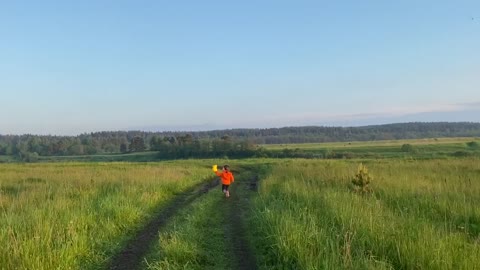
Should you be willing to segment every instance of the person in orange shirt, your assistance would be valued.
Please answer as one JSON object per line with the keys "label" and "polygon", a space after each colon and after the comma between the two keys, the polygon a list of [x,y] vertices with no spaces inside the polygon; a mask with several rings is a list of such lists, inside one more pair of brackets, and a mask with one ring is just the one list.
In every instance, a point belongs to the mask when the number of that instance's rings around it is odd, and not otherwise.
{"label": "person in orange shirt", "polygon": [[224,165],[223,168],[224,169],[220,172],[218,172],[217,167],[217,165],[214,165],[212,168],[215,174],[221,178],[222,186],[222,190],[226,197],[228,197],[230,196],[229,189],[230,184],[234,182],[234,177],[228,165]]}

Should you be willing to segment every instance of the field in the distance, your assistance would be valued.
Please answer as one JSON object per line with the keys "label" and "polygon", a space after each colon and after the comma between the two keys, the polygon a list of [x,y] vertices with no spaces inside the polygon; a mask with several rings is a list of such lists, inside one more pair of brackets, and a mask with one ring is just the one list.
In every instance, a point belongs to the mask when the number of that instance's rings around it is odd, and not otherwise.
{"label": "field in the distance", "polygon": [[332,149],[341,148],[367,147],[386,146],[400,146],[404,144],[421,145],[436,144],[434,145],[453,144],[459,144],[463,145],[468,142],[475,141],[479,141],[480,138],[464,137],[455,137],[451,138],[436,138],[414,139],[392,140],[359,141],[343,142],[312,143],[286,144],[268,144],[263,146],[269,149],[281,150],[285,148],[296,149],[296,148],[303,149],[332,148]]}
{"label": "field in the distance", "polygon": [[322,158],[374,158],[378,159],[385,158],[403,158],[408,157],[422,159],[433,159],[455,157],[475,156],[480,158],[480,138],[439,138],[423,139],[401,140],[367,141],[337,142],[333,143],[316,143],[294,144],[277,144],[261,145],[267,150],[277,154],[277,156],[282,157],[282,155],[291,156]]}

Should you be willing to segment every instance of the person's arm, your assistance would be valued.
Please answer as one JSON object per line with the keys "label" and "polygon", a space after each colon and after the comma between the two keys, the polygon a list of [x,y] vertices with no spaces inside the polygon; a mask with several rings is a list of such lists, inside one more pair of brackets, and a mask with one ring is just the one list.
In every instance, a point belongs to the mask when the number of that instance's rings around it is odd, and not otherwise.
{"label": "person's arm", "polygon": [[232,173],[231,175],[231,181],[233,184],[234,181],[234,177]]}
{"label": "person's arm", "polygon": [[217,165],[213,165],[212,168],[213,172],[218,176],[222,176],[222,172],[218,172],[217,167]]}

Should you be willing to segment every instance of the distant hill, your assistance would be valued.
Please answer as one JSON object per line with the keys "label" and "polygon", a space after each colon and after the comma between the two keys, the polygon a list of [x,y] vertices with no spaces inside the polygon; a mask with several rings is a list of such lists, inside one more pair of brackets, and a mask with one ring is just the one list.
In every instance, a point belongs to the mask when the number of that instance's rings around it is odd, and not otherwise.
{"label": "distant hill", "polygon": [[0,135],[0,155],[16,155],[28,158],[30,154],[43,156],[56,155],[78,155],[129,152],[160,149],[165,145],[171,146],[203,143],[209,149],[217,146],[221,147],[221,142],[241,142],[253,144],[276,144],[326,142],[362,141],[383,140],[453,137],[480,137],[480,123],[470,122],[412,122],[410,123],[403,123],[354,127],[314,126],[253,129],[238,129],[186,132],[155,132],[133,131],[109,131],[71,136],[10,135]]}
{"label": "distant hill", "polygon": [[415,113],[398,116],[387,115],[383,116],[377,114],[372,116],[358,117],[353,117],[350,119],[340,120],[333,120],[330,122],[326,122],[320,123],[324,126],[356,126],[379,125],[394,123],[405,123],[420,122],[424,123],[443,122],[450,122],[454,123],[463,122],[480,122],[480,108],[479,110],[480,104],[473,104],[469,106],[478,107],[476,108],[467,109],[455,111],[444,111]]}

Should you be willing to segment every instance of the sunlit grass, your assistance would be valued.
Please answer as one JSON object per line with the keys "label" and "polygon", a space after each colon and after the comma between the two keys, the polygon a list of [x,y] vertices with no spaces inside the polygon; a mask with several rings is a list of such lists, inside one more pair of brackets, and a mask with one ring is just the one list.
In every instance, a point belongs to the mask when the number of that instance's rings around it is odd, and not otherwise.
{"label": "sunlit grass", "polygon": [[400,146],[404,144],[421,145],[432,145],[455,144],[464,144],[468,142],[478,140],[478,138],[466,137],[456,137],[452,138],[436,138],[414,139],[392,140],[359,141],[343,142],[312,143],[283,144],[266,144],[261,146],[274,150],[275,149],[280,150],[285,148],[296,149],[294,148],[303,149],[330,148],[334,149],[338,148],[375,147],[382,146],[387,147],[396,146]]}
{"label": "sunlit grass", "polygon": [[351,191],[349,186],[358,165],[356,161],[288,161],[275,167],[273,173],[261,183],[260,196],[255,201],[256,209],[252,226],[258,238],[257,244],[263,268],[302,269],[340,269],[344,268],[359,269],[474,269],[480,265],[480,240],[479,236],[480,214],[480,164],[478,158],[457,160],[407,161],[396,160],[368,163],[369,172],[374,176],[372,187],[374,191],[372,195],[360,195]]}
{"label": "sunlit grass", "polygon": [[[426,139],[404,140],[353,142],[290,144],[264,145],[265,149],[269,150],[272,157],[297,157],[334,158],[338,159],[343,158],[349,159],[356,158],[367,158],[371,159],[390,158],[440,159],[440,158],[473,157],[480,157],[480,148],[468,146],[468,143],[474,142],[479,143],[479,138],[442,138],[438,139]],[[402,150],[403,145],[409,146]]]}
{"label": "sunlit grass", "polygon": [[159,237],[151,252],[144,261],[144,267],[148,269],[227,269],[231,268],[230,261],[233,254],[230,254],[229,245],[226,240],[225,235],[225,222],[224,209],[226,201],[219,187],[211,191],[181,211],[173,218],[169,222],[159,233]]}
{"label": "sunlit grass", "polygon": [[121,248],[127,238],[148,218],[150,213],[175,195],[200,182],[210,175],[208,167],[200,167],[197,162],[185,162],[179,163],[171,162],[166,164],[160,163],[131,164],[127,163],[87,163],[29,164],[0,164],[0,209],[1,213],[0,228],[0,268],[5,269],[79,269],[98,268],[105,264],[113,253]]}
{"label": "sunlit grass", "polygon": [[[132,233],[148,220],[152,211],[163,205],[175,196],[212,175],[211,164],[230,164],[235,173],[247,178],[257,174],[261,176],[258,195],[252,197],[251,208],[246,209],[245,220],[249,225],[246,233],[254,244],[259,267],[263,269],[477,269],[480,264],[480,160],[475,158],[420,160],[407,159],[355,160],[250,159],[246,160],[187,160],[156,163],[66,163],[44,164],[0,164],[0,269],[95,269],[105,267],[112,254],[120,250]],[[173,217],[159,235],[158,241],[143,266],[153,269],[184,269],[229,268],[234,254],[228,253],[229,243],[224,241],[225,226],[221,192],[214,191],[196,200]],[[371,185],[373,192],[364,194],[352,192],[351,182],[361,161],[373,177]]]}

